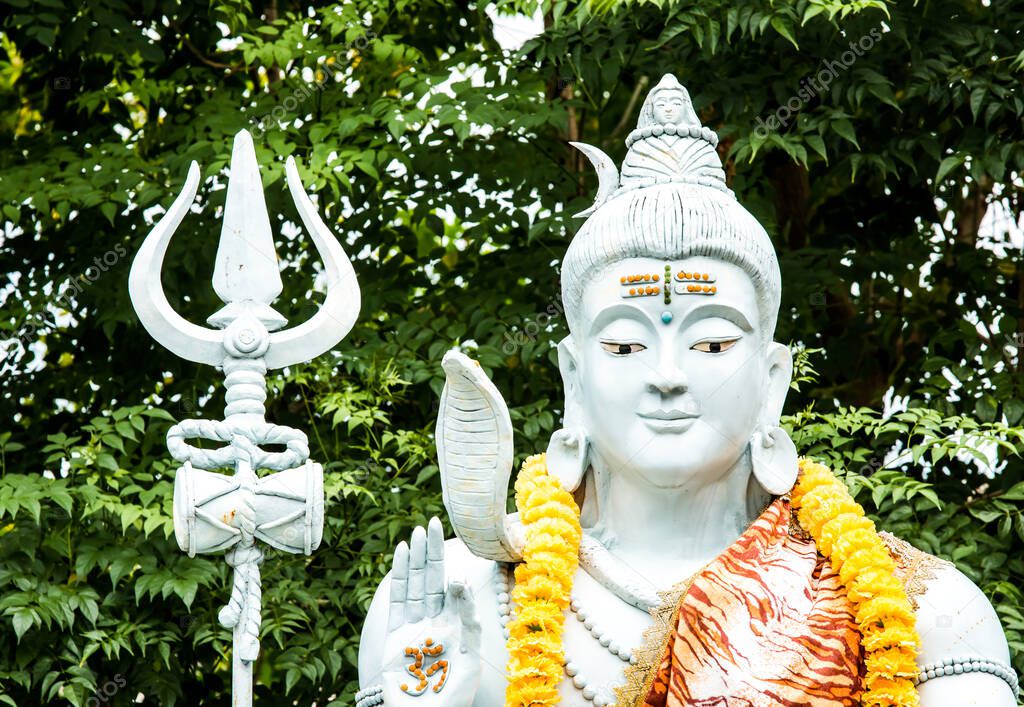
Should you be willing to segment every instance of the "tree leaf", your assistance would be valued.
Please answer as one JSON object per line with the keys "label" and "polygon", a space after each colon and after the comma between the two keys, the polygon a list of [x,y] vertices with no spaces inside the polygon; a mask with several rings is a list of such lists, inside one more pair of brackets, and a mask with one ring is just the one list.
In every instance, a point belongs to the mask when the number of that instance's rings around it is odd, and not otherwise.
{"label": "tree leaf", "polygon": [[859,145],[856,139],[855,132],[852,123],[846,119],[840,119],[832,122],[831,125],[832,129],[839,135],[851,143],[859,149]]}
{"label": "tree leaf", "polygon": [[116,203],[110,202],[105,202],[100,205],[100,211],[106,218],[111,225],[113,226],[118,207]]}
{"label": "tree leaf", "polygon": [[792,33],[792,29],[784,18],[778,15],[776,15],[771,18],[771,25],[776,32],[786,39],[797,49],[800,49]]}
{"label": "tree leaf", "polygon": [[963,158],[959,155],[953,155],[943,159],[939,166],[935,179],[936,184],[942,182],[946,176],[955,168],[959,166],[963,163]]}
{"label": "tree leaf", "polygon": [[16,636],[19,643],[24,634],[35,624],[36,620],[33,612],[29,609],[25,608],[15,610],[11,615]]}

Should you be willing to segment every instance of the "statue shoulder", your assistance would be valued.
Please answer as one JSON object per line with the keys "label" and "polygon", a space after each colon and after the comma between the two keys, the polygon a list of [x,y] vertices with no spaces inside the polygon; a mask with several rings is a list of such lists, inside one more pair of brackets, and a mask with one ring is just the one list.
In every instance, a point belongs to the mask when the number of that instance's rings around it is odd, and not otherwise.
{"label": "statue shoulder", "polygon": [[[953,704],[1016,705],[1009,686],[1017,678],[998,674],[1000,666],[1010,667],[1009,648],[995,609],[980,588],[951,563],[920,550],[888,533],[880,533],[897,565],[897,577],[903,582],[916,614],[917,629],[921,642],[917,663],[923,674],[929,671],[941,680],[929,677],[919,687],[923,706]],[[991,663],[999,666],[978,670],[969,667],[971,663]],[[956,692],[964,701],[949,702]],[[941,674],[946,666],[953,674],[946,676]],[[961,672],[955,672],[959,663]]]}
{"label": "statue shoulder", "polygon": [[919,634],[921,639],[920,663],[926,664],[954,657],[967,656],[999,661],[1008,665],[1010,661],[1008,645],[996,612],[983,591],[953,565],[942,565],[934,572],[934,576],[925,582],[925,590],[916,600],[916,614]]}

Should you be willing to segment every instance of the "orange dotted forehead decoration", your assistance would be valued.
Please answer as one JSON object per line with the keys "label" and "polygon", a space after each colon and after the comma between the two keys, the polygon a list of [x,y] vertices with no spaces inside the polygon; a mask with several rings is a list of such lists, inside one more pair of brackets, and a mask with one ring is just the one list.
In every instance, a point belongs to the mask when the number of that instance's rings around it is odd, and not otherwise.
{"label": "orange dotted forehead decoration", "polygon": [[[620,294],[621,298],[650,297],[660,295],[662,291],[662,276],[657,273],[639,273],[619,276]],[[670,285],[667,281],[664,283],[667,289]]]}
{"label": "orange dotted forehead decoration", "polygon": [[716,278],[708,272],[693,272],[680,270],[676,273],[674,278],[676,282],[674,289],[676,294],[685,295],[697,295],[714,296],[717,292]]}
{"label": "orange dotted forehead decoration", "polygon": [[651,297],[663,295],[665,305],[670,304],[672,294],[714,296],[717,292],[716,278],[711,273],[694,271],[678,270],[673,277],[671,265],[665,264],[664,276],[656,272],[637,273],[619,276],[620,296],[624,299],[640,297]]}

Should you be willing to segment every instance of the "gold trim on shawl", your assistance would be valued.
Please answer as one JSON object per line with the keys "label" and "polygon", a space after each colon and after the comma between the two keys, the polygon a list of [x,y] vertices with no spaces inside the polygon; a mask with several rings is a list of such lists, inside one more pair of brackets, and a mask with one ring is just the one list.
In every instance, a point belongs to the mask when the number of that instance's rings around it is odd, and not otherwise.
{"label": "gold trim on shawl", "polygon": [[635,660],[625,670],[625,685],[615,688],[616,700],[616,707],[642,707],[656,677],[669,634],[674,628],[674,618],[681,603],[695,580],[711,564],[709,563],[685,580],[676,585],[672,589],[658,593],[663,602],[649,611],[653,623],[642,634],[641,644],[633,653]]}
{"label": "gold trim on shawl", "polygon": [[916,599],[925,593],[929,582],[935,579],[937,570],[947,567],[954,567],[952,563],[920,550],[909,543],[885,531],[878,532],[897,566],[896,577],[902,582],[911,604],[916,611],[919,607]]}

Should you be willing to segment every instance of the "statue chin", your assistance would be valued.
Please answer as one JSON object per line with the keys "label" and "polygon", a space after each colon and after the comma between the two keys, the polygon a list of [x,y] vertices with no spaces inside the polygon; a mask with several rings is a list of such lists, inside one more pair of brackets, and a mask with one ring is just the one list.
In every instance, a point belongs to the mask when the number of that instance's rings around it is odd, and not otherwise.
{"label": "statue chin", "polygon": [[749,437],[738,435],[733,439],[712,428],[699,418],[695,418],[683,429],[656,429],[644,422],[632,427],[631,434],[613,433],[606,430],[604,435],[590,437],[592,462],[610,474],[638,480],[651,487],[662,489],[684,488],[695,482],[703,484],[721,479],[736,467],[748,445]]}

